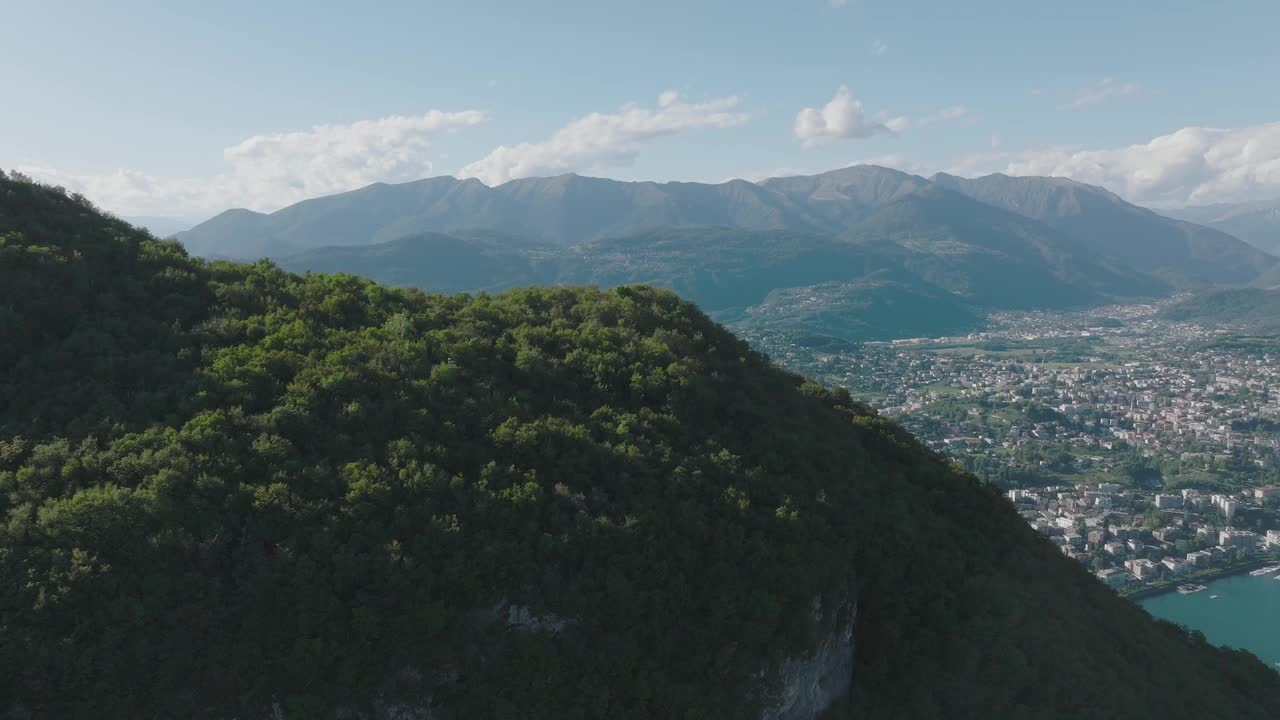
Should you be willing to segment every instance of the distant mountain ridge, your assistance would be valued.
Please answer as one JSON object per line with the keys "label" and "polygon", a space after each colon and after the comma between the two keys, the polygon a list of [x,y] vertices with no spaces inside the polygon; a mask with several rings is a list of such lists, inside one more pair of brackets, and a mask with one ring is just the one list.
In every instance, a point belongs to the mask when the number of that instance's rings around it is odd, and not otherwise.
{"label": "distant mountain ridge", "polygon": [[1197,323],[1216,327],[1229,326],[1239,328],[1247,332],[1273,335],[1280,330],[1280,290],[1266,290],[1258,288],[1240,288],[1210,292],[1192,297],[1166,308],[1162,314],[1166,319]]}
{"label": "distant mountain ridge", "polygon": [[821,225],[807,210],[760,186],[741,180],[722,184],[623,182],[564,174],[558,177],[518,179],[490,189],[478,180],[441,177],[394,185],[376,184],[346,193],[305,201],[267,215],[244,210],[229,210],[178,236],[190,251],[201,255],[235,257],[279,256],[323,246],[376,244],[423,231],[446,232],[485,229],[547,242],[572,244],[668,225],[712,225],[752,229],[818,229]]}
{"label": "distant mountain ridge", "polygon": [[[801,290],[826,284],[850,283],[844,294],[861,298],[840,300],[847,308],[859,303],[874,314],[889,307],[880,296],[891,292],[897,298],[927,299],[934,311],[914,324],[940,335],[976,326],[977,312],[967,298],[929,283],[902,267],[898,261],[868,247],[819,234],[784,231],[742,231],[725,228],[692,226],[660,228],[575,246],[504,242],[495,236],[476,233],[424,233],[373,246],[323,248],[279,259],[280,266],[294,271],[351,272],[392,284],[430,289],[438,292],[483,291],[494,292],[527,285],[594,285],[605,287],[642,283],[668,288],[697,303],[705,311],[728,322],[747,319],[746,309],[767,302],[778,289]],[[845,340],[887,339],[897,335],[891,330],[901,314],[892,311],[875,317],[839,322],[804,322],[786,330],[832,334]],[[799,317],[798,313],[776,309],[752,323],[757,327],[768,324],[768,318]]]}
{"label": "distant mountain ridge", "polygon": [[1235,204],[1221,204],[1166,210],[1161,212],[1171,217],[1211,227],[1235,236],[1268,253],[1280,256],[1280,199],[1270,201]]}
{"label": "distant mountain ridge", "polygon": [[[321,247],[373,245],[418,233],[487,230],[549,244],[579,244],[667,226],[717,226],[746,230],[784,230],[866,238],[872,231],[885,231],[883,216],[872,226],[862,225],[881,210],[909,201],[946,207],[961,214],[946,221],[967,225],[973,233],[985,230],[969,216],[985,213],[977,204],[958,203],[948,192],[1031,219],[1043,227],[1022,234],[1048,236],[1055,232],[1075,245],[1063,251],[1094,254],[1093,260],[1126,266],[1178,286],[1200,287],[1216,284],[1248,284],[1278,261],[1223,232],[1168,218],[1128,203],[1104,189],[1060,178],[1035,178],[994,175],[972,180],[941,174],[929,179],[878,166],[858,165],[811,176],[771,178],[756,184],[737,179],[720,184],[628,182],[574,175],[516,180],[491,188],[476,180],[439,177],[395,185],[377,184],[346,193],[304,201],[270,214],[231,209],[177,236],[190,251],[199,255],[237,258],[282,257]],[[919,231],[906,219],[892,230],[900,236]]]}
{"label": "distant mountain ridge", "polygon": [[[975,221],[992,233],[974,233],[962,223],[949,222],[945,207],[932,218],[930,201],[894,204],[868,218],[869,228],[884,228],[860,237],[785,230],[748,231],[722,227],[668,226],[572,246],[523,242],[489,232],[423,233],[376,245],[321,248],[278,259],[281,266],[292,271],[350,272],[391,284],[442,292],[495,291],[535,284],[614,286],[641,283],[673,289],[725,323],[807,334],[826,334],[848,341],[892,339],[906,335],[946,335],[975,329],[985,310],[1076,306],[1159,295],[1169,289],[1159,282],[1070,254],[1070,240],[1058,234],[1037,235],[1040,225],[941,189],[957,206],[978,206]],[[856,312],[858,317],[835,318],[835,314]],[[917,229],[898,232],[904,221]]]}
{"label": "distant mountain ridge", "polygon": [[[438,292],[493,291],[533,284],[651,284],[675,290],[724,322],[833,335],[847,341],[968,331],[988,311],[1072,307],[1169,295],[1170,291],[1258,283],[1280,271],[1280,261],[1224,233],[1166,217],[1129,204],[1105,190],[1059,178],[1013,178],[995,175],[971,181],[942,174],[929,179],[878,166],[854,166],[817,175],[715,184],[626,182],[572,175],[516,180],[491,189],[475,179],[435,178],[396,185],[379,184],[334,196],[309,200],[269,214],[232,209],[178,236],[190,251],[212,257],[273,258],[292,271],[352,272],[387,283]],[[859,313],[859,318],[836,318],[836,312]]]}
{"label": "distant mountain ridge", "polygon": [[965,296],[977,305],[994,308],[1023,309],[1087,305],[1103,298],[1154,296],[1166,293],[1171,287],[1163,281],[1116,265],[1102,255],[1080,249],[1078,239],[1026,217],[932,184],[924,186],[875,210],[847,233],[845,237],[898,259],[903,266],[929,282]]}
{"label": "distant mountain ridge", "polygon": [[1178,285],[1247,284],[1259,276],[1259,269],[1275,265],[1275,259],[1222,231],[1167,217],[1127,202],[1103,188],[1056,177],[1017,177],[995,174],[975,179],[967,179],[940,173],[932,178],[933,182],[993,206],[1000,207],[1041,222],[1072,237],[1085,249],[1129,266],[1136,270],[1154,274]]}

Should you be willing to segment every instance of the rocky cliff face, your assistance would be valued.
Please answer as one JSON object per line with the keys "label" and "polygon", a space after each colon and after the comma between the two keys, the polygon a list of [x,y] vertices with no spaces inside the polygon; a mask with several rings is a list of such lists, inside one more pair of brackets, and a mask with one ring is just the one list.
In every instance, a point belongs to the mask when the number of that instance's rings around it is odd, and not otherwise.
{"label": "rocky cliff face", "polygon": [[[811,655],[789,658],[782,664],[780,694],[776,702],[761,713],[760,720],[813,720],[847,694],[851,685],[854,659],[854,628],[856,616],[856,605],[848,608],[847,617],[838,617],[834,629],[821,639]],[[822,614],[820,605],[815,604],[815,619],[821,619]]]}
{"label": "rocky cliff face", "polygon": [[[787,658],[781,665],[778,689],[772,703],[761,711],[760,720],[814,720],[848,693],[851,686],[854,657],[854,628],[856,617],[856,604],[843,608],[833,617],[826,617],[819,601],[814,601],[814,622],[833,625],[808,655]],[[407,703],[391,701],[388,697],[399,693],[389,693],[360,708],[353,706],[340,708],[334,713],[335,720],[453,720],[455,716],[445,708],[432,708],[429,703]],[[558,634],[574,623],[570,620],[553,614],[538,614],[528,607],[503,601],[490,608],[478,609],[471,621],[486,624],[503,620],[509,629],[524,632]],[[388,682],[388,689],[396,687],[414,694],[431,696],[430,688],[439,688],[457,680],[457,674],[446,671],[427,677],[417,670],[407,668]],[[268,720],[286,720],[284,710],[276,703],[268,715]]]}

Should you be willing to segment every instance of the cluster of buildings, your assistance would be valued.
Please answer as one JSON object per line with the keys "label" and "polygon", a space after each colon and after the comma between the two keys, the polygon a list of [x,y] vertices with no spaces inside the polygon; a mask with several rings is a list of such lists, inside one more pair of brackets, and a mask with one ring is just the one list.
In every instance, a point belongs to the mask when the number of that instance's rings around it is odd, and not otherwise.
{"label": "cluster of buildings", "polygon": [[917,339],[865,344],[853,351],[814,351],[776,337],[753,338],[768,354],[813,377],[842,386],[884,413],[899,418],[931,447],[958,455],[987,455],[1014,466],[1021,451],[1048,446],[1071,453],[1085,466],[1106,468],[1109,451],[1132,450],[1161,461],[1175,461],[1192,471],[1217,471],[1226,466],[1238,478],[1245,463],[1250,474],[1280,473],[1280,355],[1220,348],[1213,342],[1223,330],[1163,320],[1159,313],[1162,303],[1110,307],[1075,313],[1006,313],[991,316],[988,331],[957,338]]}
{"label": "cluster of buildings", "polygon": [[[1148,494],[1116,484],[1104,483],[1034,489],[1014,489],[1007,495],[1030,525],[1058,545],[1064,554],[1089,565],[1103,582],[1116,589],[1128,589],[1238,562],[1264,553],[1280,552],[1280,487],[1255,488],[1235,494],[1203,494],[1191,488],[1176,494]],[[1239,514],[1247,512],[1256,523],[1275,524],[1275,529],[1259,530],[1229,525]]]}
{"label": "cluster of buildings", "polygon": [[[1032,363],[982,351],[941,354],[896,349],[888,353],[866,353],[858,361],[852,377],[884,378],[884,385],[896,389],[874,398],[872,403],[888,414],[899,416],[929,411],[931,405],[945,399],[970,400],[978,412],[953,424],[959,438],[973,437],[1011,449],[1048,438],[1080,448],[1113,449],[1121,440],[1126,445],[1156,452],[1173,452],[1186,461],[1223,459],[1235,448],[1243,448],[1260,467],[1273,462],[1280,445],[1280,423],[1258,422],[1258,418],[1280,418],[1280,357],[1244,358],[1221,352],[1194,352],[1171,359],[1130,360],[1121,365]],[[1003,407],[1046,406],[1054,415],[1003,427],[982,421]]]}
{"label": "cluster of buildings", "polygon": [[[1001,313],[988,318],[988,331],[955,338],[911,339],[826,350],[799,343],[784,334],[748,336],[749,340],[781,363],[826,383],[847,387],[851,394],[899,420],[929,446],[948,453],[984,478],[1003,485],[1025,521],[1116,589],[1139,588],[1280,551],[1280,343],[1274,353],[1219,343],[1226,330],[1168,321],[1159,314],[1165,303],[1106,307],[1078,312]],[[1170,479],[1185,487],[1258,486],[1233,492],[1165,491]]]}

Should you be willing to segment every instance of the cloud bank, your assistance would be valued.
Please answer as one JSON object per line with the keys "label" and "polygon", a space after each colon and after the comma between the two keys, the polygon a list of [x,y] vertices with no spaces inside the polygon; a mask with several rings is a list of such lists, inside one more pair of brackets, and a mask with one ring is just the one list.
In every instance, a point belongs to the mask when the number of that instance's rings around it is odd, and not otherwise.
{"label": "cloud bank", "polygon": [[524,177],[554,175],[570,172],[591,172],[633,164],[642,143],[692,129],[732,127],[747,122],[747,114],[735,111],[740,101],[735,95],[701,102],[688,102],[677,91],[669,90],[659,96],[656,109],[630,104],[613,113],[592,113],[573,120],[543,141],[499,146],[484,157],[463,167],[459,177],[474,177],[491,186]]}
{"label": "cloud bank", "polygon": [[1235,129],[1190,127],[1157,137],[1149,142],[1116,149],[1042,152],[1010,162],[1006,170],[1011,174],[1032,175],[1061,175],[1106,187],[1134,201],[1163,206],[1270,199],[1280,195],[1280,122]]}
{"label": "cloud bank", "polygon": [[475,110],[452,112],[433,110],[421,115],[386,117],[347,124],[319,125],[305,131],[252,136],[222,152],[229,170],[208,178],[161,178],[126,168],[107,175],[81,175],[44,167],[18,167],[22,172],[84,194],[96,203],[121,214],[138,215],[202,216],[234,206],[269,211],[307,198],[350,190],[380,181],[397,182],[429,176],[434,168],[428,153],[438,135],[483,123],[487,115]]}
{"label": "cloud bank", "polygon": [[968,176],[997,170],[1012,175],[1062,176],[1107,188],[1133,202],[1159,207],[1265,200],[1280,197],[1280,122],[1237,128],[1187,127],[1145,142],[1119,148],[1095,149],[1047,147],[969,156],[947,171]]}

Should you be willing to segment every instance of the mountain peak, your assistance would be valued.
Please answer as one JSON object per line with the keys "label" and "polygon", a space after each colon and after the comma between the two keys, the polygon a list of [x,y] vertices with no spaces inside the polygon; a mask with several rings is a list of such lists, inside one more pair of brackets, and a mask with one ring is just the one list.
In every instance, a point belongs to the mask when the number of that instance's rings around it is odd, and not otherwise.
{"label": "mountain peak", "polygon": [[971,186],[977,184],[1000,186],[1009,191],[1019,191],[1025,193],[1045,192],[1051,189],[1056,190],[1081,191],[1098,194],[1116,202],[1125,202],[1122,198],[1103,187],[1060,176],[1013,175],[997,172],[974,178],[967,178],[940,172],[931,177],[930,181],[955,189],[961,186]]}
{"label": "mountain peak", "polygon": [[913,196],[931,206],[927,215],[939,219],[948,212],[966,217],[977,212],[940,193],[943,189],[1048,225],[1031,234],[1042,237],[1051,229],[1069,236],[1084,250],[1181,283],[1225,282],[1248,283],[1277,261],[1222,233],[1170,220],[1127,203],[1104,189],[1062,178],[1016,177],[996,173],[972,180],[938,172],[930,179],[870,163],[840,168],[816,175],[772,178],[757,183],[629,182],[574,174],[516,179],[492,188],[473,178],[436,177],[403,184],[376,184],[347,193],[305,201],[266,216],[244,212],[221,215],[179,236],[197,254],[252,258],[288,256],[317,247],[379,243],[418,232],[487,229],[546,243],[579,244],[662,226],[719,226],[742,230],[788,230],[845,235],[879,209]]}
{"label": "mountain peak", "polygon": [[1072,237],[1082,247],[1102,257],[1109,257],[1144,272],[1153,273],[1178,285],[1195,287],[1208,283],[1246,284],[1277,263],[1276,259],[1227,234],[1204,227],[1160,216],[1149,210],[1131,204],[1105,188],[1060,177],[989,175],[970,180],[940,173],[933,177],[934,183],[967,195],[973,199],[1040,221]]}

